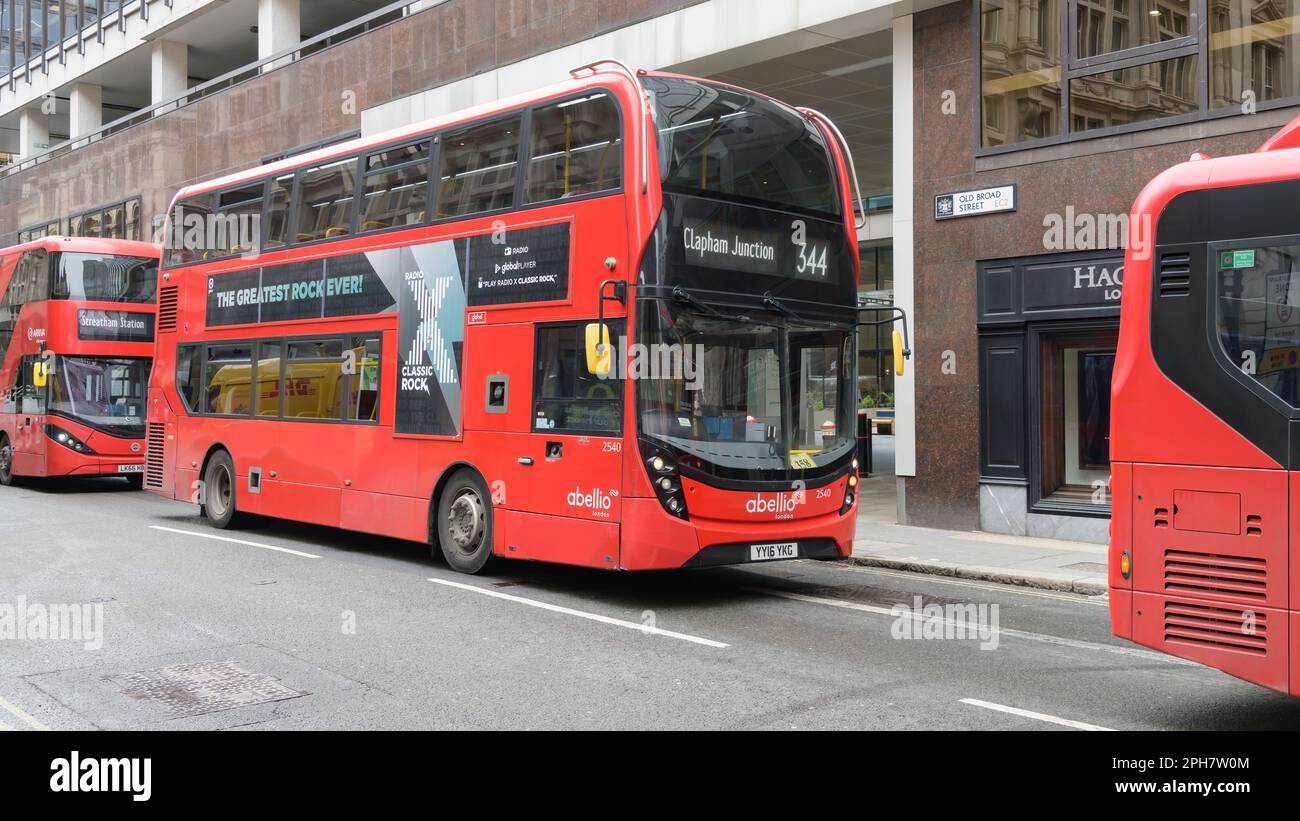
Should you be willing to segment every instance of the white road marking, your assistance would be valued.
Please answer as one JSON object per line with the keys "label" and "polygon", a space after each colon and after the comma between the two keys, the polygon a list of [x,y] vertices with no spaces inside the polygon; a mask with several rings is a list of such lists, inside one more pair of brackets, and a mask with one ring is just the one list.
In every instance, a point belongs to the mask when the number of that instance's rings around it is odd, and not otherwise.
{"label": "white road marking", "polygon": [[837,570],[923,581],[1033,597],[1053,599],[1073,603],[1109,607],[1104,594],[1097,596],[1085,596],[1081,594],[1058,593],[1035,588],[982,582],[954,577],[895,570],[861,565],[837,566]]}
{"label": "white road marking", "polygon": [[1114,731],[1113,729],[1087,723],[994,703],[970,698],[962,698],[961,703],[1028,718],[1086,731]]}
{"label": "white road marking", "polygon": [[280,552],[311,559],[320,559],[320,556],[288,548],[244,540],[200,532],[155,525],[150,525],[151,529],[193,536]]}
{"label": "white road marking", "polygon": [[[27,713],[9,702],[0,696],[0,707],[7,711],[14,716],[34,729],[40,731],[46,731],[50,729]],[[13,729],[5,724],[4,729]]]}
{"label": "white road marking", "polygon": [[14,729],[13,727],[5,723],[4,721],[0,720],[0,732],[13,731]]}
{"label": "white road marking", "polygon": [[[1141,649],[1101,644],[1092,642],[1024,631],[999,626],[996,633],[1000,636],[1005,636],[1080,649],[1103,652],[1174,664],[1196,667],[1201,666],[1194,662]],[[848,601],[756,587],[747,587],[748,591],[776,597],[898,618],[897,614],[890,608]],[[953,619],[930,616],[920,613],[912,612],[912,619],[923,624],[934,619],[947,626],[971,628],[969,624],[959,624]]]}
{"label": "white road marking", "polygon": [[708,639],[614,618],[508,594],[473,585],[429,577],[428,581],[441,585],[457,588],[550,611],[574,616],[602,623],[631,629],[639,632],[673,638],[715,648],[728,648],[728,644]]}

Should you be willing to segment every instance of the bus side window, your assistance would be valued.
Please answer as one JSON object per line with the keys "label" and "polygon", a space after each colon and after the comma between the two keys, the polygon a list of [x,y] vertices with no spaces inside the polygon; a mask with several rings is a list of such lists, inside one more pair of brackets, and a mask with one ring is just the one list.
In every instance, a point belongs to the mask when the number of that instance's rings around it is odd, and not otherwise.
{"label": "bus side window", "polygon": [[357,158],[351,157],[324,165],[307,169],[299,173],[297,178],[296,233],[293,240],[299,243],[354,234],[353,217],[353,202],[356,186]]}
{"label": "bus side window", "polygon": [[608,94],[602,92],[579,99],[571,99],[537,109],[533,113],[529,146],[530,157],[527,172],[525,201],[532,203],[618,189],[622,180],[622,145],[618,108]]}
{"label": "bus side window", "polygon": [[219,246],[211,249],[211,258],[251,253],[258,250],[258,226],[261,216],[265,182],[259,181],[246,186],[221,192],[217,196],[217,220],[214,240]]}
{"label": "bus side window", "polygon": [[397,226],[421,224],[426,216],[429,173],[429,142],[425,141],[379,152],[367,156],[364,171],[360,232],[380,230]]}
{"label": "bus side window", "polygon": [[318,419],[343,420],[344,389],[343,342],[338,338],[318,340],[294,340],[287,344],[287,359],[284,366],[283,415],[285,419]]}
{"label": "bus side window", "polygon": [[381,369],[382,341],[378,335],[351,337],[349,350],[345,354],[345,363],[350,363],[348,378],[348,401],[344,411],[346,420],[361,422],[379,422],[380,373]]}
{"label": "bus side window", "polygon": [[217,415],[249,416],[251,409],[250,377],[251,373],[251,345],[246,342],[227,345],[210,345],[207,350],[204,384],[203,413]]}
{"label": "bus side window", "polygon": [[442,135],[436,217],[460,216],[512,207],[517,172],[521,118],[518,115],[449,132]]}
{"label": "bus side window", "polygon": [[192,413],[201,411],[200,403],[202,387],[199,370],[201,362],[200,345],[179,345],[177,349],[175,380],[178,392],[187,410]]}
{"label": "bus side window", "polygon": [[[607,433],[619,433],[622,428],[623,381],[613,372],[606,379],[587,370],[585,336],[586,322],[542,326],[538,328],[535,355],[534,404],[534,430]],[[623,322],[606,320],[611,340],[618,340],[624,332]]]}
{"label": "bus side window", "polygon": [[270,180],[267,204],[267,214],[263,240],[263,248],[281,247],[287,243],[288,216],[293,185],[293,174],[285,174]]}

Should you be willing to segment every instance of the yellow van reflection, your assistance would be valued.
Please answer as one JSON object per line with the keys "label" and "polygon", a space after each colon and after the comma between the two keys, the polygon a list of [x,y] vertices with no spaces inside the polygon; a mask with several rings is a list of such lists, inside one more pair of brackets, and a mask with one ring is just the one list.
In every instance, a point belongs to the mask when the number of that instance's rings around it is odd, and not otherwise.
{"label": "yellow van reflection", "polygon": [[[366,358],[364,349],[356,349],[357,375],[349,392],[345,386],[345,375],[342,362],[308,362],[286,361],[284,369],[283,418],[377,421],[378,403],[379,360],[375,357]],[[250,415],[250,364],[239,363],[221,366],[213,376],[208,387],[210,412],[225,415]],[[264,417],[281,416],[281,358],[260,360],[257,368],[256,415]]]}

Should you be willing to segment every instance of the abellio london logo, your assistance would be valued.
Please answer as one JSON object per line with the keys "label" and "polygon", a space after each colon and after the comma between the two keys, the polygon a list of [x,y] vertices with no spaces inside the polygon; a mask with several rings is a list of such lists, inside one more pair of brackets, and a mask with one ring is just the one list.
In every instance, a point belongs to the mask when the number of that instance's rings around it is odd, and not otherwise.
{"label": "abellio london logo", "polygon": [[798,490],[790,493],[779,493],[766,495],[757,493],[751,498],[746,501],[745,509],[748,514],[770,514],[777,518],[788,517],[792,515],[804,501],[804,494]]}
{"label": "abellio london logo", "polygon": [[618,495],[616,490],[604,491],[598,488],[586,490],[576,486],[567,496],[567,502],[570,507],[585,510],[599,517],[609,517],[612,509],[612,498]]}

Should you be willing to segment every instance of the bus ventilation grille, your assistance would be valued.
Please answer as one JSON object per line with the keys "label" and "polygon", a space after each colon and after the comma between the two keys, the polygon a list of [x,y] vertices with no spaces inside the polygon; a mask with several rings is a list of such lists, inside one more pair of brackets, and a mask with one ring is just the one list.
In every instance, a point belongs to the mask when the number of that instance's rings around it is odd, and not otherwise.
{"label": "bus ventilation grille", "polygon": [[1164,642],[1234,650],[1259,655],[1267,655],[1268,620],[1267,613],[1219,607],[1213,607],[1166,601],[1164,607]]}
{"label": "bus ventilation grille", "polygon": [[1186,296],[1190,294],[1190,253],[1185,253],[1162,254],[1160,261],[1159,280],[1159,297],[1173,297]]}
{"label": "bus ventilation grille", "polygon": [[178,286],[167,286],[160,289],[158,308],[158,331],[175,331],[177,322],[178,294]]}
{"label": "bus ventilation grille", "polygon": [[1164,589],[1167,594],[1188,594],[1262,602],[1267,596],[1267,561],[1260,558],[1204,553],[1182,550],[1166,550],[1164,562]]}
{"label": "bus ventilation grille", "polygon": [[146,442],[145,476],[144,481],[147,487],[161,489],[163,485],[164,472],[163,468],[165,437],[165,423],[149,423]]}

